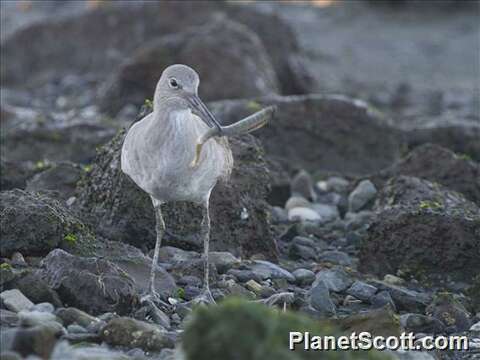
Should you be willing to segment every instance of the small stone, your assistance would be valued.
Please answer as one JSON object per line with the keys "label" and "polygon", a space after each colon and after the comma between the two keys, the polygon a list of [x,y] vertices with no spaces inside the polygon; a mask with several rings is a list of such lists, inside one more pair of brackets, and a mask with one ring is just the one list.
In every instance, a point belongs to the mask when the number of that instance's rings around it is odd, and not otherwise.
{"label": "small stone", "polygon": [[344,178],[335,176],[331,177],[329,177],[326,182],[326,191],[330,192],[345,193],[348,191],[349,183],[349,181]]}
{"label": "small stone", "polygon": [[355,281],[351,287],[347,290],[347,293],[363,301],[369,301],[372,296],[377,292],[377,288],[361,281]]}
{"label": "small stone", "polygon": [[12,261],[12,265],[24,267],[28,266],[23,256],[20,252],[14,252],[12,255],[11,259]]}
{"label": "small stone", "polygon": [[473,324],[470,328],[469,330],[471,331],[480,332],[480,322],[476,322],[478,323]]}
{"label": "small stone", "polygon": [[306,198],[299,196],[293,196],[289,198],[285,204],[285,210],[287,210],[287,212],[292,209],[298,207],[310,207],[310,203]]}
{"label": "small stone", "polygon": [[340,265],[345,266],[352,266],[353,264],[351,257],[347,254],[343,252],[339,251],[326,251],[319,255],[319,260],[322,261]]}
{"label": "small stone", "polygon": [[395,311],[396,307],[394,302],[389,292],[384,290],[379,292],[370,299],[370,303],[372,304],[373,308],[382,308],[385,306],[389,306]]}
{"label": "small stone", "polygon": [[317,258],[314,241],[308,238],[298,237],[298,236],[293,239],[291,244],[289,248],[289,257],[292,259],[297,260],[301,259],[306,260],[316,260]]}
{"label": "small stone", "polygon": [[36,304],[29,310],[34,311],[45,312],[49,313],[53,313],[55,309],[55,308],[51,303],[47,302],[43,302],[43,303]]}
{"label": "small stone", "polygon": [[290,209],[288,212],[288,217],[289,221],[296,221],[307,222],[305,221],[314,222],[319,222],[322,220],[319,214],[315,211],[309,208],[305,207],[297,207]]}
{"label": "small stone", "polygon": [[83,327],[87,328],[93,324],[101,322],[99,318],[92,316],[81,310],[71,307],[67,308],[61,308],[57,309],[55,313],[63,322],[65,326],[75,323]]}
{"label": "small stone", "polygon": [[83,327],[79,325],[75,324],[70,324],[67,328],[68,333],[76,333],[74,334],[83,333],[87,333],[87,330]]}
{"label": "small stone", "polygon": [[383,281],[388,284],[394,285],[398,285],[400,286],[404,284],[406,282],[401,278],[391,274],[386,274],[384,277]]}
{"label": "small stone", "polygon": [[34,311],[29,311],[23,310],[18,313],[19,320],[21,325],[25,327],[29,327],[33,326],[40,325],[50,322],[58,322],[58,318],[54,314],[46,312]]}
{"label": "small stone", "polygon": [[250,280],[245,283],[245,287],[249,290],[253,292],[258,295],[261,294],[261,293],[263,289],[262,285],[252,279],[253,280]]}
{"label": "small stone", "polygon": [[328,288],[322,280],[310,289],[310,305],[316,310],[326,315],[334,315],[336,312],[336,308],[330,296]]}
{"label": "small stone", "polygon": [[209,253],[209,258],[212,263],[214,263],[217,269],[220,274],[226,273],[229,269],[236,265],[240,263],[240,260],[231,254],[231,253],[223,251],[213,251]]}
{"label": "small stone", "polygon": [[300,268],[292,272],[292,274],[295,278],[296,282],[299,286],[309,285],[312,284],[315,279],[315,274],[314,272],[307,269]]}
{"label": "small stone", "polygon": [[251,266],[251,270],[255,273],[260,276],[261,280],[265,280],[269,279],[273,280],[278,279],[283,279],[289,282],[293,283],[295,280],[294,276],[288,271],[284,269],[279,266],[268,261],[262,260],[253,261],[253,265]]}
{"label": "small stone", "polygon": [[323,281],[329,290],[336,292],[341,292],[347,289],[353,282],[353,280],[350,275],[348,275],[344,269],[340,267],[334,267],[336,268],[322,270],[317,273],[315,282]]}
{"label": "small stone", "polygon": [[314,201],[316,197],[313,187],[313,182],[311,177],[309,173],[304,170],[300,170],[294,177],[291,182],[291,192],[293,196],[300,196],[306,199],[310,199]]}
{"label": "small stone", "polygon": [[349,204],[349,212],[357,212],[363,208],[369,203],[373,200],[377,193],[377,189],[376,189],[374,184],[369,180],[362,180],[357,186],[349,196],[348,200]]}
{"label": "small stone", "polygon": [[339,218],[339,212],[337,206],[333,205],[315,203],[317,204],[312,204],[310,208],[315,211],[319,215],[322,220],[322,222],[329,222]]}
{"label": "small stone", "polygon": [[0,293],[0,298],[3,302],[6,308],[17,313],[23,310],[27,310],[31,308],[34,304],[17,289],[10,290],[6,290]]}

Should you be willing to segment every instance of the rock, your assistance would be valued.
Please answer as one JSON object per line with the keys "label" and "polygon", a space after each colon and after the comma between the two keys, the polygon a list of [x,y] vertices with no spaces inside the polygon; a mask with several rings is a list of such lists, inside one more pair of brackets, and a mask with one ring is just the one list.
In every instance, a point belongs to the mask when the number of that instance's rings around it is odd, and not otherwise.
{"label": "rock", "polygon": [[[114,114],[120,110],[125,104],[133,104],[139,107],[143,104],[146,98],[151,98],[161,73],[168,65],[176,63],[188,64],[197,71],[202,81],[200,88],[201,96],[204,101],[253,97],[278,93],[279,89],[275,72],[268,55],[258,36],[245,26],[221,16],[214,16],[206,20],[203,25],[184,29],[174,34],[154,39],[142,45],[129,57],[125,60],[106,82],[100,90],[100,104],[102,110]],[[229,78],[229,86],[225,86],[225,78]],[[231,42],[235,43],[234,47],[230,46]]]}
{"label": "rock", "polygon": [[13,350],[18,352],[24,357],[31,355],[36,355],[44,359],[48,359],[51,352],[58,338],[62,333],[62,326],[53,322],[28,328],[20,328],[8,330],[8,335],[12,336],[12,341],[10,349],[4,349],[7,350]]}
{"label": "rock", "polygon": [[55,308],[51,303],[47,302],[42,302],[44,303],[39,303],[34,305],[31,309],[32,311],[36,311],[49,313],[53,313],[55,310]]}
{"label": "rock", "polygon": [[300,259],[307,260],[316,260],[317,256],[315,247],[315,243],[309,238],[297,236],[293,239],[289,249],[289,258],[296,260]]}
{"label": "rock", "polygon": [[434,123],[424,126],[416,127],[406,130],[406,136],[409,148],[414,149],[428,143],[435,144],[451,150],[458,154],[464,154],[470,157],[475,161],[480,162],[480,145],[478,141],[480,137],[480,126],[474,123],[464,124],[444,124],[439,125]]}
{"label": "rock", "polygon": [[26,185],[27,180],[35,173],[35,171],[30,163],[24,162],[8,161],[3,159],[3,156],[0,160],[0,171],[2,175],[0,179],[0,191],[10,190],[15,188],[24,189]]}
{"label": "rock", "polygon": [[117,266],[109,261],[97,258],[83,258],[72,255],[60,249],[51,251],[42,262],[42,275],[52,288],[56,290],[64,303],[94,314],[110,311],[115,311],[121,314],[127,313],[138,301],[138,294],[135,288],[134,280],[126,273]]}
{"label": "rock", "polygon": [[22,360],[22,356],[17,352],[13,351],[2,351],[0,354],[1,359],[4,360]]}
{"label": "rock", "polygon": [[358,334],[362,332],[368,332],[374,336],[400,336],[401,331],[399,322],[392,310],[388,308],[377,309],[349,316],[338,321],[339,326],[346,332],[351,333],[355,332]]}
{"label": "rock", "polygon": [[[313,173],[319,169],[327,171],[346,173],[354,175],[369,174],[389,166],[399,158],[402,141],[397,130],[389,126],[387,122],[374,115],[366,104],[358,100],[337,96],[307,95],[309,96],[271,97],[258,98],[254,100],[242,100],[220,101],[209,104],[215,115],[227,124],[238,120],[268,105],[277,105],[278,109],[270,124],[255,133],[265,147],[267,158],[279,164],[281,168],[288,172],[301,169]],[[293,144],[293,146],[278,146],[278,144]]]}
{"label": "rock", "polygon": [[255,281],[256,280],[251,279],[245,283],[245,287],[249,290],[253,292],[258,295],[259,295],[262,293],[263,287],[262,285]]}
{"label": "rock", "polygon": [[10,287],[19,289],[23,293],[30,299],[35,303],[44,303],[42,302],[50,303],[57,307],[62,305],[59,297],[56,291],[52,290],[44,279],[38,274],[34,272],[31,272],[13,281],[10,285]]}
{"label": "rock", "polygon": [[474,274],[480,272],[480,262],[477,261],[480,256],[480,209],[459,194],[448,190],[439,185],[416,178],[401,176],[389,181],[382,191],[376,207],[379,215],[367,230],[367,238],[361,243],[360,260],[361,268],[382,275],[389,273],[395,273],[399,270],[413,274],[419,279],[426,278],[442,280],[447,275],[453,279],[471,282]]}
{"label": "rock", "polygon": [[480,332],[480,322],[478,322],[474,324],[470,327],[469,331]]}
{"label": "rock", "polygon": [[302,197],[311,201],[313,201],[316,199],[316,195],[314,191],[313,185],[313,181],[309,173],[304,170],[302,170],[296,174],[291,181],[290,190],[292,196],[297,196]]}
{"label": "rock", "polygon": [[346,179],[342,177],[334,176],[327,178],[326,187],[326,191],[331,192],[336,192],[342,194],[346,193],[348,190],[350,182]]}
{"label": "rock", "polygon": [[240,260],[228,252],[214,251],[209,253],[209,260],[213,263],[220,274],[226,273],[229,269],[236,265],[240,264]]}
{"label": "rock", "polygon": [[[150,274],[153,260],[146,256],[138,249],[132,246],[115,241],[111,241],[103,240],[100,247],[96,249],[96,256],[100,257],[116,265],[127,274],[134,281],[135,287],[138,293],[146,293],[150,279]],[[176,292],[177,287],[173,278],[163,267],[157,264],[155,275],[155,287],[157,292],[161,295],[168,296]]]}
{"label": "rock", "polygon": [[78,163],[89,163],[95,157],[96,147],[108,141],[116,133],[111,125],[104,125],[98,122],[82,119],[77,122],[73,122],[65,124],[59,124],[53,121],[42,124],[35,124],[26,129],[18,128],[8,132],[2,136],[1,149],[6,155],[7,161],[28,161],[41,162],[46,159],[57,162],[69,160]]}
{"label": "rock", "polygon": [[[273,260],[277,258],[277,247],[271,233],[267,205],[264,199],[268,191],[269,177],[267,168],[263,160],[263,152],[258,142],[251,136],[232,138],[230,142],[236,163],[229,183],[218,184],[213,191],[210,204],[212,222],[210,246],[213,251],[228,251],[235,256],[246,257],[260,253]],[[137,187],[120,169],[120,154],[124,133],[122,131],[108,144],[101,149],[88,177],[79,189],[79,197],[77,203],[81,211],[88,216],[98,232],[106,237],[141,247],[153,247],[155,242],[155,222],[150,197]],[[201,209],[191,204],[174,203],[164,207],[163,212],[168,232],[176,234],[173,238],[165,236],[164,245],[175,245],[175,239],[198,233],[201,216]],[[241,216],[242,212],[249,215],[247,219]],[[195,248],[200,250],[202,246],[201,241]]]}
{"label": "rock", "polygon": [[314,284],[310,290],[309,303],[311,307],[323,314],[328,316],[335,315],[336,311],[335,304],[332,302],[328,288],[323,281],[320,281]]}
{"label": "rock", "polygon": [[165,330],[157,326],[151,324],[126,317],[120,317],[111,320],[102,330],[101,335],[103,341],[112,346],[124,346],[128,348],[138,347],[146,351],[159,351],[164,348],[172,348],[174,344],[172,340],[168,335]]}
{"label": "rock", "polygon": [[70,345],[67,341],[59,341],[55,346],[52,353],[50,357],[51,360],[62,360],[66,359],[73,360],[86,360],[90,359],[101,360],[128,360],[132,358],[119,351],[117,351],[96,345],[88,344],[83,345],[79,347]]}
{"label": "rock", "polygon": [[400,323],[403,328],[407,331],[418,333],[429,333],[436,334],[443,333],[445,329],[445,325],[442,324],[438,319],[420,314],[411,313],[407,313],[400,316]]}
{"label": "rock", "polygon": [[396,311],[396,307],[394,302],[389,292],[385,290],[383,290],[374,295],[370,300],[370,302],[373,308],[382,308],[386,306],[388,306],[394,311]]}
{"label": "rock", "polygon": [[14,251],[21,251],[26,255],[42,255],[46,254],[55,247],[62,247],[78,253],[88,252],[89,248],[94,241],[93,236],[80,220],[57,201],[43,194],[31,193],[16,189],[0,193],[0,218],[1,238],[0,253],[2,257],[10,256]]}
{"label": "rock", "polygon": [[292,274],[295,278],[296,283],[300,286],[303,286],[312,284],[315,279],[315,273],[307,269],[303,269],[301,268],[292,272]]}
{"label": "rock", "polygon": [[460,332],[468,330],[471,324],[469,317],[469,313],[461,303],[455,299],[454,295],[449,293],[437,293],[434,297],[432,303],[428,306],[426,310],[428,314],[441,321],[445,326],[450,328],[452,332]]}
{"label": "rock", "polygon": [[401,278],[391,274],[386,274],[383,279],[384,282],[393,285],[402,285],[406,282]]}
{"label": "rock", "polygon": [[314,284],[318,282],[322,282],[326,285],[329,290],[336,292],[342,292],[348,288],[353,282],[353,280],[349,274],[341,267],[338,266],[331,269],[326,269],[319,271],[316,275],[316,279]]}
{"label": "rock", "polygon": [[13,327],[18,325],[18,321],[19,321],[17,313],[4,309],[0,308],[0,324],[2,327]]}
{"label": "rock", "polygon": [[46,170],[39,173],[34,176],[29,180],[27,182],[26,191],[35,192],[45,190],[52,190],[57,192],[60,194],[61,198],[65,200],[74,195],[76,184],[80,179],[83,172],[82,168],[78,165],[70,162],[60,162],[60,163],[49,166]]}
{"label": "rock", "polygon": [[462,193],[468,199],[480,205],[480,165],[464,156],[458,155],[449,150],[437,145],[427,144],[414,148],[407,156],[388,168],[382,171],[371,180],[380,186],[390,177],[403,175],[408,176],[413,176],[427,180],[433,183],[438,183],[450,189]]}
{"label": "rock", "polygon": [[394,302],[397,309],[400,310],[414,312],[423,312],[426,307],[431,301],[431,297],[427,294],[412,290],[399,286],[392,285],[381,281],[372,281],[373,285],[381,291],[387,291],[390,295]]}
{"label": "rock", "polygon": [[[202,25],[211,20],[211,13],[223,13],[233,20],[245,25],[257,35],[263,43],[281,82],[282,92],[291,94],[307,93],[311,89],[313,80],[306,69],[299,54],[300,48],[293,30],[280,17],[259,12],[249,7],[242,7],[226,3],[200,3],[192,1],[181,2],[137,3],[124,3],[109,7],[100,6],[89,11],[64,18],[57,18],[55,22],[41,21],[25,26],[6,38],[2,43],[2,61],[9,65],[2,68],[1,76],[6,86],[24,86],[23,81],[26,77],[38,82],[67,75],[89,73],[101,79],[130,54],[147,42],[156,38],[177,32],[190,26]],[[50,40],[51,34],[57,34],[57,41],[61,44],[69,44],[69,46],[53,46]],[[24,46],[27,39],[37,46]],[[78,32],[79,27],[88,31]],[[36,62],[32,65],[31,58],[35,58]],[[74,56],[78,49],[84,50]],[[222,34],[215,34],[215,39]],[[123,40],[128,37],[128,44]],[[105,17],[111,21],[105,22]],[[97,40],[92,44],[92,38]]]}
{"label": "rock", "polygon": [[288,211],[294,208],[300,207],[301,208],[308,208],[312,205],[311,204],[307,199],[301,196],[292,196],[286,201],[285,205],[285,209]]}
{"label": "rock", "polygon": [[278,279],[283,279],[288,281],[292,283],[295,281],[295,277],[288,271],[284,269],[279,266],[268,261],[256,260],[250,265],[250,269],[258,276],[263,280],[269,279],[273,280]]}
{"label": "rock", "polygon": [[46,312],[36,311],[35,310],[31,311],[23,310],[18,313],[18,316],[20,323],[23,327],[30,327],[44,324],[46,323],[55,322],[60,325],[59,320],[54,314]]}
{"label": "rock", "polygon": [[360,281],[355,281],[352,285],[347,291],[347,294],[349,294],[360,300],[364,301],[368,301],[374,296],[377,291],[377,288],[364,282]]}
{"label": "rock", "polygon": [[357,212],[363,208],[368,204],[372,202],[376,195],[377,191],[373,183],[368,180],[362,180],[356,187],[353,192],[351,192],[348,199],[349,205],[349,212]]}
{"label": "rock", "polygon": [[63,322],[66,327],[72,324],[76,324],[85,328],[88,328],[95,324],[100,322],[99,318],[92,316],[81,310],[71,307],[67,308],[61,308],[57,309],[55,313],[57,317],[59,317]]}
{"label": "rock", "polygon": [[303,207],[297,207],[290,209],[288,212],[288,221],[315,222],[320,222],[322,219],[319,214],[315,211],[309,208]]}
{"label": "rock", "polygon": [[339,213],[337,207],[338,206],[325,204],[316,203],[311,205],[311,209],[315,211],[320,217],[323,223],[329,222],[335,220],[339,218]]}
{"label": "rock", "polygon": [[319,256],[319,260],[324,262],[328,262],[344,266],[353,266],[353,262],[350,256],[344,252],[340,251],[323,251]]}
{"label": "rock", "polygon": [[21,292],[17,289],[10,290],[6,290],[0,293],[0,298],[2,302],[6,308],[17,313],[23,310],[29,310],[34,304]]}

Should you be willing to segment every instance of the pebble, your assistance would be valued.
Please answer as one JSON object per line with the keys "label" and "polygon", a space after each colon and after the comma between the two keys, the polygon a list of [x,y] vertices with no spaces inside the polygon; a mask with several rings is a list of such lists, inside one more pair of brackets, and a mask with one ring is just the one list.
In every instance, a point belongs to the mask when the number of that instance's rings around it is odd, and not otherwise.
{"label": "pebble", "polygon": [[253,292],[258,295],[261,294],[263,288],[261,284],[252,279],[253,280],[250,280],[245,283],[245,287],[249,290]]}
{"label": "pebble", "polygon": [[480,332],[480,322],[476,322],[478,323],[473,324],[470,328],[469,330],[472,331]]}
{"label": "pebble", "polygon": [[336,307],[331,298],[328,288],[322,280],[315,285],[311,287],[310,294],[310,303],[311,307],[323,314],[331,316],[331,315],[335,315],[336,311]]}
{"label": "pebble", "polygon": [[341,292],[345,290],[353,283],[353,280],[342,267],[336,267],[335,268],[322,270],[317,273],[315,283],[320,282],[320,281],[324,282],[328,289],[335,292]]}
{"label": "pebble", "polygon": [[291,221],[296,221],[307,222],[305,221],[314,222],[319,222],[322,220],[320,216],[316,211],[306,207],[296,207],[289,210],[288,211],[288,220]]}
{"label": "pebble", "polygon": [[360,281],[355,281],[352,285],[347,291],[347,294],[354,296],[354,297],[363,301],[368,301],[374,296],[378,289],[375,287],[364,282]]}
{"label": "pebble", "polygon": [[47,302],[43,302],[43,303],[36,304],[29,310],[34,311],[38,311],[42,312],[53,313],[55,309],[55,308],[52,304]]}
{"label": "pebble", "polygon": [[0,293],[0,298],[3,302],[6,308],[17,313],[23,310],[27,310],[33,307],[34,304],[17,289],[10,290],[6,290]]}
{"label": "pebble", "polygon": [[316,204],[312,204],[310,208],[316,212],[320,217],[323,223],[324,222],[329,222],[339,218],[339,212],[337,206],[325,204],[321,204],[317,203]]}
{"label": "pebble", "polygon": [[310,202],[306,199],[304,197],[298,196],[292,196],[286,201],[285,206],[285,210],[287,210],[287,212],[292,209],[298,207],[304,207],[309,208],[310,206]]}
{"label": "pebble", "polygon": [[296,260],[300,259],[307,260],[316,260],[317,258],[314,241],[308,238],[298,237],[298,236],[293,239],[291,244],[289,248],[289,258]]}
{"label": "pebble", "polygon": [[301,268],[292,272],[292,274],[295,278],[296,284],[300,286],[308,285],[312,284],[316,277],[314,272],[310,270]]}
{"label": "pebble", "polygon": [[275,264],[265,260],[257,260],[252,263],[251,270],[259,276],[261,280],[272,279],[283,279],[289,282],[293,283],[295,280],[294,276],[288,271]]}
{"label": "pebble", "polygon": [[12,265],[24,267],[27,267],[28,265],[23,256],[20,252],[14,252],[11,257]]}
{"label": "pebble", "polygon": [[214,263],[217,269],[220,274],[226,273],[229,269],[236,265],[240,263],[240,260],[231,254],[232,253],[221,251],[213,251],[209,253],[209,258],[212,263]]}
{"label": "pebble", "polygon": [[322,261],[340,265],[345,266],[352,266],[353,262],[350,256],[343,252],[334,250],[332,251],[326,251],[320,254],[319,256],[319,260]]}
{"label": "pebble", "polygon": [[357,212],[366,206],[370,202],[374,199],[377,193],[377,190],[374,184],[369,180],[362,180],[357,186],[350,194],[348,198],[349,208],[349,212]]}
{"label": "pebble", "polygon": [[344,178],[335,176],[334,176],[327,178],[326,185],[326,191],[330,192],[345,193],[348,191],[349,183],[349,181]]}

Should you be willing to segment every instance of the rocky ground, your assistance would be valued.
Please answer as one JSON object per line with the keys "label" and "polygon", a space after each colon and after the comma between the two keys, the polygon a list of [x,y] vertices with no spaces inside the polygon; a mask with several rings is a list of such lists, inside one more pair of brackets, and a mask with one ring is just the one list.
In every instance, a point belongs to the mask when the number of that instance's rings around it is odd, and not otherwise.
{"label": "rocky ground", "polygon": [[[393,352],[349,352],[342,355],[354,359],[480,359],[480,122],[478,50],[478,2],[347,2],[319,8],[306,4],[182,2],[22,2],[1,2],[1,66],[0,319],[2,359],[316,359],[316,353],[287,352],[286,332],[298,327],[316,334],[348,334],[359,330],[387,336],[406,331],[415,333],[418,339],[428,335],[467,335],[470,345],[469,351]],[[142,299],[147,285],[155,233],[150,199],[119,170],[119,154],[126,127],[147,112],[156,80],[166,64],[184,62],[200,71],[200,95],[226,125],[273,103],[279,107],[273,122],[253,135],[230,139],[236,165],[230,182],[219,184],[212,195],[211,283],[213,296],[222,305],[196,309],[189,303],[202,289],[202,245],[196,235],[200,210],[189,204],[170,204],[165,211],[168,231],[156,267],[156,286],[168,307],[159,308]],[[325,358],[337,358],[339,353],[327,353]]]}

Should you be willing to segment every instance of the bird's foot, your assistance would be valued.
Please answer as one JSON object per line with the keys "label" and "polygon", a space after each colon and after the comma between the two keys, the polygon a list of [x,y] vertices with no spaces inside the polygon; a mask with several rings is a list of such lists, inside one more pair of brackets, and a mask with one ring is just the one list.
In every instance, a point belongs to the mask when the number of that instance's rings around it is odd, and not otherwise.
{"label": "bird's foot", "polygon": [[140,302],[143,305],[158,307],[161,310],[165,312],[170,312],[172,307],[172,305],[162,300],[160,295],[155,291],[154,290],[150,290],[147,294],[141,297]]}
{"label": "bird's foot", "polygon": [[207,305],[216,304],[216,302],[213,297],[209,289],[204,289],[201,294],[194,298],[191,302],[194,305]]}

